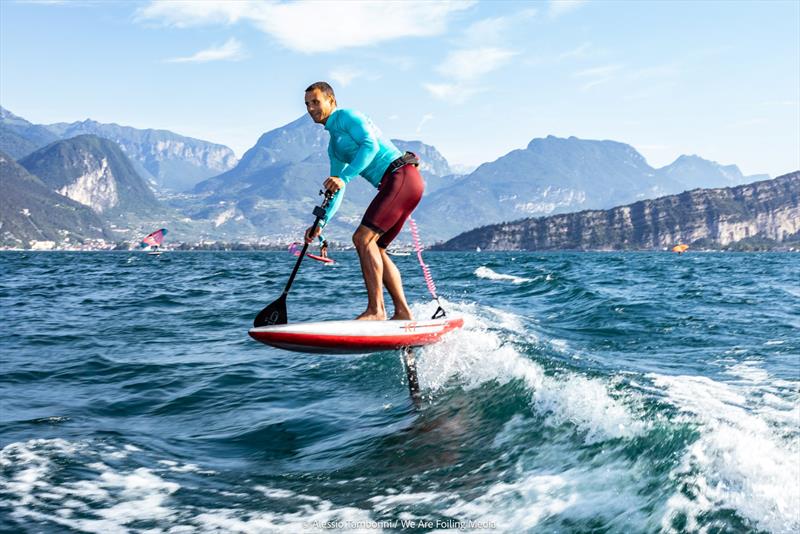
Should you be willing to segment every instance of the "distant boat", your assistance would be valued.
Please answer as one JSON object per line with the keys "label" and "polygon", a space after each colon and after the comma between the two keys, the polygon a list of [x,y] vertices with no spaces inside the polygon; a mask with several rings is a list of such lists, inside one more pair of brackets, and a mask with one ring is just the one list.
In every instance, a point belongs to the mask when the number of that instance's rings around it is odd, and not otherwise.
{"label": "distant boat", "polygon": [[159,250],[163,243],[164,237],[168,232],[164,227],[147,235],[140,243],[140,248],[144,248],[151,247],[147,254],[156,256],[161,255],[163,251]]}
{"label": "distant boat", "polygon": [[678,244],[672,248],[672,251],[681,254],[690,248],[689,247],[689,246],[685,244]]}
{"label": "distant boat", "polygon": [[387,249],[387,254],[391,256],[410,256],[414,250],[411,245],[398,245],[391,248]]}
{"label": "distant boat", "polygon": [[478,246],[476,246],[476,250],[474,251],[478,252],[481,252],[481,248]]}

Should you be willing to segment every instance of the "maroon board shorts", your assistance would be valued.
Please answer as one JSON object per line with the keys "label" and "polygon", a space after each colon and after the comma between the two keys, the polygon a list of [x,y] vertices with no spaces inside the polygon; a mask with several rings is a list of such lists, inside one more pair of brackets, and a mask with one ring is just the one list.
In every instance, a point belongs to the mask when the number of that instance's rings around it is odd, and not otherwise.
{"label": "maroon board shorts", "polygon": [[424,182],[415,165],[407,164],[392,172],[386,171],[378,188],[378,193],[370,204],[363,217],[361,224],[382,235],[377,242],[378,246],[385,249],[395,239],[402,229],[405,222],[421,200],[424,189]]}

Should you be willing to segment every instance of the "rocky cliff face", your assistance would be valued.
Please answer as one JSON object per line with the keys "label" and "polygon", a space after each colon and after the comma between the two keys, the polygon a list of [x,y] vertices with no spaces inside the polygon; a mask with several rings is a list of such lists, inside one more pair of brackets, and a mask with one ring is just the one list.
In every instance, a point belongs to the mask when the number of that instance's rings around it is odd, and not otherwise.
{"label": "rocky cliff face", "polygon": [[0,223],[0,246],[10,246],[24,248],[32,247],[36,242],[69,243],[79,243],[89,239],[112,239],[112,235],[100,218],[89,208],[80,203],[54,192],[37,177],[29,173],[6,154],[0,152]]}
{"label": "rocky cliff face", "polygon": [[474,250],[477,246],[484,250],[560,250],[662,249],[679,243],[724,246],[749,238],[759,238],[780,242],[797,237],[800,230],[800,170],[777,178],[735,187],[715,189],[697,189],[679,194],[639,202],[606,210],[591,210],[487,226],[463,233],[436,248],[444,250]]}
{"label": "rocky cliff face", "polygon": [[37,176],[54,191],[84,205],[89,207],[97,213],[106,215],[110,212],[144,212],[158,208],[158,202],[143,180],[135,171],[130,161],[115,142],[90,135],[83,135],[74,138],[53,143],[23,158],[19,163],[31,173]]}
{"label": "rocky cliff face", "polygon": [[48,129],[65,139],[81,135],[93,135],[113,141],[118,144],[129,158],[139,167],[137,171],[159,191],[183,191],[191,188],[202,180],[229,170],[236,165],[237,160],[232,150],[225,146],[179,135],[169,131],[149,129],[143,130],[115,124],[105,124],[90,120],[71,123],[60,123],[48,125]]}

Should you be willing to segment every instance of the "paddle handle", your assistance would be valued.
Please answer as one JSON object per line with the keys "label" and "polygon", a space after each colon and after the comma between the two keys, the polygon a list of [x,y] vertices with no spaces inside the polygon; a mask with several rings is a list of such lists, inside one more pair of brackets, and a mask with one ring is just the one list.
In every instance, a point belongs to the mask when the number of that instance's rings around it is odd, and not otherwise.
{"label": "paddle handle", "polygon": [[[313,215],[315,215],[315,220],[311,229],[312,235],[319,225],[320,221],[326,216],[326,208],[332,196],[331,192],[326,191],[324,200],[320,206],[316,206],[313,211]],[[283,291],[282,296],[286,296],[288,293],[299,269],[301,263],[306,254],[309,244],[305,242],[303,247],[291,274]]]}

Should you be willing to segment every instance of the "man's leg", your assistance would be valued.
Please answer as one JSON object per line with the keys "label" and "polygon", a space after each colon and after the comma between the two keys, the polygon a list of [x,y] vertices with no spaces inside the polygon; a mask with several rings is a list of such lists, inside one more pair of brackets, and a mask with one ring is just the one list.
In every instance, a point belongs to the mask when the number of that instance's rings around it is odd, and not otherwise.
{"label": "man's leg", "polygon": [[353,235],[353,242],[357,250],[368,295],[368,303],[366,311],[356,318],[360,320],[385,320],[386,316],[383,298],[383,287],[382,283],[383,273],[383,262],[377,241],[380,236],[377,232],[361,224]]}
{"label": "man's leg", "polygon": [[378,247],[383,261],[383,283],[390,295],[394,304],[394,313],[391,320],[413,320],[413,316],[405,297],[400,272],[387,253],[386,249]]}

